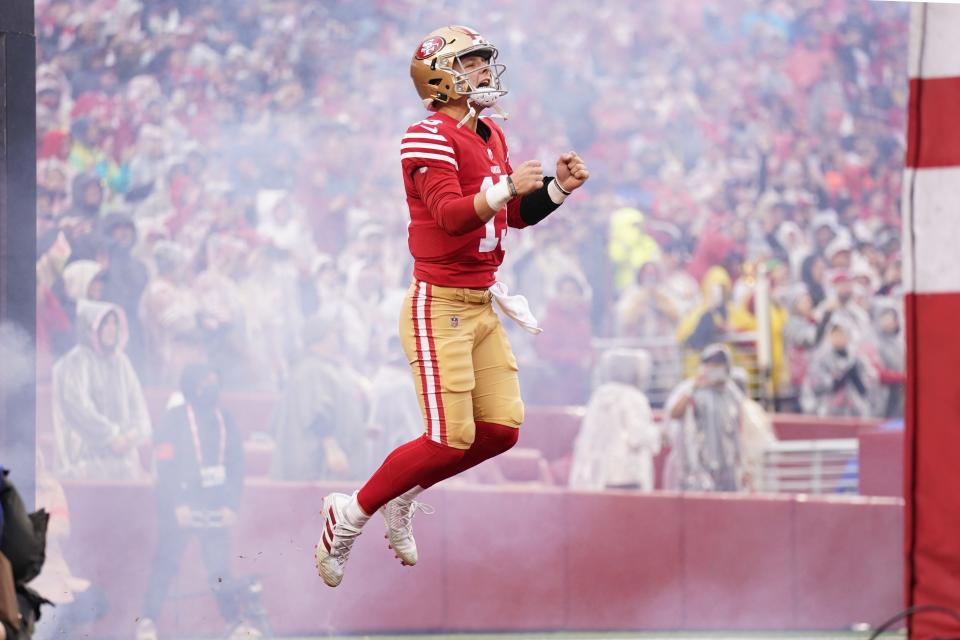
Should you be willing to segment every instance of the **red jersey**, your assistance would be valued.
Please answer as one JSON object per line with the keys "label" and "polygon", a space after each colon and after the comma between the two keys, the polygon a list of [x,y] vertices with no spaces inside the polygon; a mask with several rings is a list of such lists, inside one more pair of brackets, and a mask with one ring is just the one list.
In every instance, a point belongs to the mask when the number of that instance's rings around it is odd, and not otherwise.
{"label": "red jersey", "polygon": [[426,189],[440,183],[446,186],[445,196],[472,196],[512,173],[503,131],[489,118],[481,118],[477,129],[487,126],[490,134],[487,140],[467,126],[457,128],[457,120],[438,112],[408,128],[401,142],[401,158],[406,196],[411,218],[408,228],[408,244],[414,259],[414,278],[439,286],[478,288],[487,288],[495,284],[495,273],[505,257],[502,242],[508,227],[521,228],[526,226],[519,214],[520,198],[515,198],[484,225],[469,206],[474,220],[469,220],[470,213],[455,227],[442,217],[438,208],[427,205]]}

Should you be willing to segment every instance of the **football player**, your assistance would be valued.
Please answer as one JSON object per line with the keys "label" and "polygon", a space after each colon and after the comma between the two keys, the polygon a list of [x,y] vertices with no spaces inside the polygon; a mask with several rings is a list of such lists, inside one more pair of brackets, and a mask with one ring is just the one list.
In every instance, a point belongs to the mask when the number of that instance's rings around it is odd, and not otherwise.
{"label": "football player", "polygon": [[556,177],[545,176],[540,162],[532,159],[512,167],[504,135],[498,124],[479,114],[507,93],[500,81],[506,66],[497,62],[497,48],[475,31],[462,26],[448,26],[435,31],[419,43],[411,61],[410,73],[419,96],[431,115],[407,128],[400,145],[400,158],[410,218],[408,244],[414,259],[413,281],[404,301],[400,319],[400,338],[411,366],[425,423],[425,435],[394,450],[366,484],[352,496],[334,492],[323,499],[324,531],[314,553],[318,572],[329,586],[339,585],[353,544],[370,517],[379,510],[385,519],[389,544],[404,565],[414,565],[418,558],[411,520],[420,504],[414,499],[423,490],[507,450],[515,444],[524,415],[515,358],[492,302],[495,297],[504,312],[533,332],[539,331],[522,298],[508,295],[495,276],[504,256],[502,242],[509,228],[521,228],[541,222],[590,177],[584,161],[573,151],[562,153],[556,163]]}

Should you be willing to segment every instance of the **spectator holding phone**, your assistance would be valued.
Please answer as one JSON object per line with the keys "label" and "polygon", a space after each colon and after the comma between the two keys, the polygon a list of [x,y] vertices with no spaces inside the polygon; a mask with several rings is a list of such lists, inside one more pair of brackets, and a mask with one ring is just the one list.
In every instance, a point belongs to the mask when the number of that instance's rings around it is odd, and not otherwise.
{"label": "spectator holding phone", "polygon": [[665,406],[665,413],[671,421],[670,427],[671,451],[665,472],[665,489],[708,491],[736,491],[742,488],[744,469],[741,442],[744,396],[732,377],[732,356],[728,347],[715,343],[704,348],[700,355],[700,366],[697,374],[681,383],[672,391]]}

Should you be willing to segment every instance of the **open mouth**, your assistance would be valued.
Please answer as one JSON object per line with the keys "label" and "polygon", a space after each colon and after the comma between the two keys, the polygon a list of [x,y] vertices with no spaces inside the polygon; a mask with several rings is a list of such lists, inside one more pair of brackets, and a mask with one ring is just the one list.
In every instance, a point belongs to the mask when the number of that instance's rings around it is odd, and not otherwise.
{"label": "open mouth", "polygon": [[478,88],[488,88],[491,84],[490,80],[485,79],[485,80],[480,81],[479,85],[478,83]]}

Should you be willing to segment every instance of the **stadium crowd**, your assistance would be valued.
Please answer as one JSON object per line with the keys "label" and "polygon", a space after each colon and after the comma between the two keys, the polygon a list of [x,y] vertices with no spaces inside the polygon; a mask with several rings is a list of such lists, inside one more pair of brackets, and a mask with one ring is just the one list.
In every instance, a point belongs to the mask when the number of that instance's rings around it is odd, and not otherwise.
{"label": "stadium crowd", "polygon": [[[771,365],[768,400],[781,409],[825,415],[896,416],[902,411],[903,358],[898,211],[906,95],[906,10],[895,3],[829,0],[699,0],[638,6],[625,0],[589,5],[491,1],[481,17],[461,15],[451,3],[414,0],[367,3],[213,0],[37,0],[38,340],[40,381],[54,388],[55,422],[85,426],[60,442],[62,458],[104,474],[131,478],[142,471],[133,451],[152,436],[141,387],[176,389],[185,365],[203,360],[218,369],[223,388],[280,394],[273,434],[289,458],[275,473],[295,477],[324,475],[296,458],[299,444],[322,414],[331,426],[319,445],[328,471],[361,454],[372,460],[421,429],[411,380],[395,336],[398,308],[412,269],[405,243],[407,215],[396,153],[403,128],[425,115],[407,79],[409,56],[430,25],[470,23],[497,44],[508,69],[507,134],[514,162],[576,148],[594,168],[590,186],[544,224],[511,236],[501,278],[529,298],[546,331],[537,339],[512,331],[530,404],[585,404],[610,376],[598,364],[610,345],[652,353],[652,369],[672,370],[669,389],[696,374],[701,352],[719,342],[733,345],[731,367],[744,355],[731,336],[756,335],[759,313],[769,313]],[[758,294],[759,279],[769,282],[769,296]],[[107,463],[90,446],[110,449]]]}
{"label": "stadium crowd", "polygon": [[[663,484],[679,489],[732,490],[755,488],[760,453],[773,437],[765,407],[827,416],[896,417],[902,413],[904,362],[899,214],[906,93],[906,8],[861,0],[690,0],[680,3],[566,3],[489,1],[480,16],[459,13],[452,2],[317,3],[294,0],[37,0],[38,258],[38,377],[51,390],[55,478],[130,480],[155,477],[164,554],[179,557],[190,531],[200,537],[212,577],[223,563],[223,529],[233,526],[244,472],[236,416],[218,402],[218,389],[275,396],[272,424],[256,425],[276,442],[270,474],[283,480],[363,478],[391,449],[422,431],[414,387],[396,335],[397,315],[411,270],[397,151],[403,129],[425,115],[406,77],[409,57],[426,30],[442,24],[471,24],[496,43],[507,66],[506,130],[514,161],[551,158],[573,147],[591,163],[591,183],[545,223],[511,236],[501,278],[527,297],[546,332],[535,338],[509,327],[528,404],[583,404],[587,411],[568,468],[571,487],[651,489],[655,455],[670,447]],[[150,638],[177,564],[157,560],[137,637]],[[149,415],[148,390],[170,393],[163,416]],[[226,621],[240,619],[231,594],[219,591],[217,600]],[[768,343],[770,370],[757,374],[755,353]]]}

